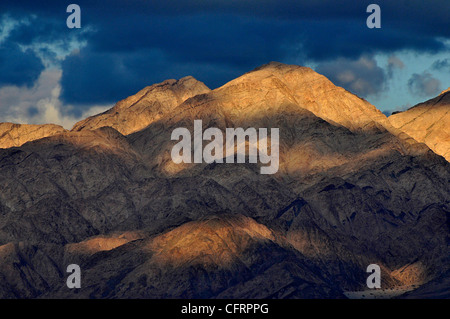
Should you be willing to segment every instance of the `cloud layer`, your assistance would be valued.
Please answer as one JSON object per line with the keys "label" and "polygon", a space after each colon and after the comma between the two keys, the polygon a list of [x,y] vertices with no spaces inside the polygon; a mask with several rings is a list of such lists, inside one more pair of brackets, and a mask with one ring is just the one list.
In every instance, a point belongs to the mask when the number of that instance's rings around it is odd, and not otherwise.
{"label": "cloud layer", "polygon": [[31,86],[38,78],[40,74],[44,69],[44,66],[40,58],[34,54],[31,50],[22,51],[18,45],[14,43],[8,42],[0,45],[0,86],[5,85],[24,85]]}

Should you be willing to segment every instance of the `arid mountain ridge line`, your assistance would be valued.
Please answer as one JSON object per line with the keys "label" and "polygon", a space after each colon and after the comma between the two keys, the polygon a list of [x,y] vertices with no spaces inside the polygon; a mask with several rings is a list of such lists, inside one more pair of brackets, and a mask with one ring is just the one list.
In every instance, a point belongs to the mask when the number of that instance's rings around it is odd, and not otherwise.
{"label": "arid mountain ridge line", "polygon": [[445,90],[438,96],[415,106],[406,111],[394,114],[389,117],[390,123],[395,127],[403,131],[418,141],[427,145],[436,153],[444,157],[450,162],[450,128],[448,124],[450,121],[450,88]]}
{"label": "arid mountain ridge line", "polygon": [[[251,82],[253,78],[264,78],[260,84],[273,82],[273,87],[278,89],[284,93],[285,102],[294,104],[300,108],[309,110],[314,114],[332,124],[341,125],[351,130],[365,130],[376,127],[388,130],[409,144],[416,144],[410,140],[410,136],[419,142],[427,144],[434,152],[445,157],[448,150],[448,134],[444,126],[444,137],[435,136],[426,140],[415,132],[422,130],[416,126],[411,125],[411,114],[415,107],[411,108],[411,112],[396,113],[387,120],[384,114],[366,101],[334,85],[324,77],[316,73],[309,68],[282,64],[275,61],[256,69],[212,91],[201,82],[196,80],[191,75],[178,80],[168,80],[146,87],[134,95],[120,101],[112,108],[104,112],[85,119],[75,124],[71,131],[94,129],[106,126],[112,127],[124,135],[134,133],[159,120],[174,118],[176,114],[184,112],[185,105],[191,103],[190,99],[197,95],[203,99],[203,94],[209,94],[208,98],[223,97],[223,92],[229,92],[228,87],[244,88],[246,83]],[[49,124],[35,125],[0,123],[0,147],[4,148],[18,146],[30,141],[66,132],[62,127]],[[271,109],[263,110],[255,108],[252,112],[245,112],[245,116],[251,116],[255,114],[277,112]],[[338,92],[334,101],[326,98],[326,93],[331,91]],[[407,115],[409,126],[414,126],[414,131],[400,124]],[[439,108],[440,111],[448,109],[448,101],[444,100],[446,104]],[[438,148],[435,139],[443,139]],[[425,102],[416,106],[427,106],[431,102]],[[239,105],[245,104],[245,100],[239,100]],[[442,92],[440,96],[446,94],[447,90]],[[435,100],[442,100],[438,96]],[[432,118],[439,118],[438,114]],[[251,95],[246,98],[255,98]]]}

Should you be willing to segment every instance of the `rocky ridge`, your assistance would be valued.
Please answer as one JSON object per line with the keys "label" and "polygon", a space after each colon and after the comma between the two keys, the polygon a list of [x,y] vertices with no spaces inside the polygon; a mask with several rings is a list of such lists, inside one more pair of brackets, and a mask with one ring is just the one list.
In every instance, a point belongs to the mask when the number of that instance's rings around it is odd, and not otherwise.
{"label": "rocky ridge", "polygon": [[449,88],[436,97],[427,101],[414,106],[406,111],[393,114],[389,117],[390,123],[397,128],[405,132],[419,142],[425,143],[429,147],[436,153],[444,157],[450,162],[450,129],[448,123],[450,123],[450,88]]}
{"label": "rocky ridge", "polygon": [[152,85],[143,89],[134,95],[120,101],[112,108],[100,114],[92,116],[75,124],[72,131],[91,130],[107,126],[112,127],[125,135],[141,130],[153,122],[157,121],[166,114],[170,114],[175,107],[187,99],[196,95],[206,93],[210,91],[202,82],[198,81],[191,76],[187,76],[179,80],[167,80],[157,84]]}
{"label": "rocky ridge", "polygon": [[62,133],[66,131],[62,126],[51,124],[40,125],[28,124],[19,124],[4,122],[0,124],[0,148],[18,147],[30,141],[36,140],[50,136]]}

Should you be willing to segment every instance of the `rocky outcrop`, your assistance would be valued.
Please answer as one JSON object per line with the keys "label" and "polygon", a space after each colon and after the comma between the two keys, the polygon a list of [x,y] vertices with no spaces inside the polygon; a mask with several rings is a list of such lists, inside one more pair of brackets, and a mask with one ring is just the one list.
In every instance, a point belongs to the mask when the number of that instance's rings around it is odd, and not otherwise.
{"label": "rocky outcrop", "polygon": [[62,126],[51,124],[40,125],[26,124],[17,124],[5,122],[0,124],[0,148],[4,148],[17,147],[22,145],[28,142],[46,137],[51,136],[62,133],[66,131]]}
{"label": "rocky outcrop", "polygon": [[450,129],[449,125],[450,121],[450,88],[449,88],[436,97],[425,102],[419,104],[403,112],[396,113],[390,116],[389,120],[392,125],[408,134],[418,141],[424,143],[437,154],[444,157],[450,162]]}
{"label": "rocky outcrop", "polygon": [[[378,127],[382,127],[381,123],[385,123],[386,117],[377,109],[366,101],[340,87],[336,86],[324,76],[315,72],[310,68],[293,65],[288,65],[276,62],[272,62],[253,70],[215,90],[214,95],[222,98],[235,100],[229,105],[236,113],[249,103],[252,107],[254,112],[262,111],[264,115],[267,111],[276,112],[276,108],[288,103],[295,104],[332,124],[341,125],[353,131],[360,130],[368,130]],[[258,105],[258,101],[264,100],[267,106],[261,110]],[[240,99],[234,99],[230,92],[237,93]],[[257,101],[252,100],[257,95]],[[283,98],[282,102],[278,100],[279,98]]]}
{"label": "rocky outcrop", "polygon": [[114,128],[118,131],[125,135],[138,131],[142,129],[166,115],[171,113],[175,107],[187,99],[196,95],[206,93],[210,91],[202,82],[198,81],[189,75],[179,80],[169,80],[144,88],[136,94],[125,99],[119,102],[112,108],[103,113],[92,116],[77,123],[73,127],[72,131],[90,130],[102,127],[109,126]]}
{"label": "rocky outcrop", "polygon": [[[319,297],[342,298],[342,293],[339,288],[330,286],[318,273],[305,257],[300,254],[281,237],[275,234],[271,230],[248,217],[231,214],[222,214],[210,216],[185,224],[158,236],[133,241],[116,249],[99,254],[93,254],[79,266],[90,269],[84,280],[90,283],[88,288],[76,292],[61,288],[57,294],[69,298],[202,298],[287,298],[291,297],[315,298]],[[65,258],[71,258],[68,253]],[[117,273],[119,268],[122,275]]]}

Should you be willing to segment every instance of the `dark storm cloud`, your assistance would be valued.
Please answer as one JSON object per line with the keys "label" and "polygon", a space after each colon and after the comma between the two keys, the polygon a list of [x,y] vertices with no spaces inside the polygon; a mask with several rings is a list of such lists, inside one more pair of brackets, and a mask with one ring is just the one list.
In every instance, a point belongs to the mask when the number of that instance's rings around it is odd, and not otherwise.
{"label": "dark storm cloud", "polygon": [[57,39],[59,40],[64,38],[63,33],[68,28],[58,20],[54,18],[50,18],[42,19],[35,16],[17,16],[19,17],[14,17],[20,21],[26,21],[26,23],[22,23],[17,26],[13,29],[9,35],[9,40],[22,45],[29,45],[33,43],[39,43],[51,41]]}
{"label": "dark storm cloud", "polygon": [[[386,41],[382,50],[387,51],[397,49],[410,43],[410,47],[438,49],[441,43],[433,39],[427,38],[412,39],[408,32],[401,35],[388,35],[382,40],[380,35],[369,33],[368,29],[356,20],[343,21],[331,20],[326,21],[302,20],[272,20],[265,18],[226,14],[206,13],[187,16],[159,16],[136,13],[131,24],[129,16],[119,16],[96,26],[97,30],[89,39],[90,54],[109,54],[111,59],[120,59],[127,62],[121,70],[114,71],[115,67],[100,69],[102,63],[91,63],[92,59],[88,57],[72,59],[71,64],[77,66],[70,69],[64,67],[62,99],[70,103],[85,103],[88,96],[93,103],[112,102],[124,97],[123,93],[127,92],[131,94],[144,86],[166,78],[176,78],[186,75],[193,75],[213,89],[237,76],[271,60],[275,60],[290,63],[302,63],[297,59],[291,61],[288,57],[292,51],[300,49],[299,55],[304,60],[326,61],[342,56],[356,61],[363,53],[376,51],[376,47],[372,46],[372,41],[379,37],[378,42]],[[79,94],[72,94],[76,86],[69,87],[70,83],[95,70],[104,74],[104,83],[111,82],[108,87],[120,87],[111,94],[104,94],[102,90],[93,90],[83,97]],[[384,83],[352,82],[351,88],[342,82],[338,83],[359,94],[379,92]],[[164,58],[156,63],[152,53],[156,48]],[[147,63],[132,63],[138,54],[141,60]],[[179,72],[174,66],[183,66],[184,73]],[[208,75],[198,69],[208,69]],[[218,68],[205,67],[217,64]],[[365,72],[358,77],[367,77]],[[380,71],[375,78],[380,79]],[[362,30],[359,34],[353,30]],[[403,39],[400,43],[397,38]],[[128,79],[132,74],[134,78]],[[98,86],[88,86],[94,88]]]}
{"label": "dark storm cloud", "polygon": [[[382,11],[382,28],[377,30],[366,28],[366,6],[374,1],[337,1],[333,0],[313,1],[224,0],[192,1],[116,1],[94,1],[78,0],[82,13],[82,29],[89,26],[96,31],[82,35],[88,44],[78,55],[72,55],[63,62],[62,99],[66,102],[74,104],[113,102],[135,92],[145,86],[164,79],[192,75],[214,88],[255,67],[272,60],[290,63],[301,63],[305,61],[314,61],[320,64],[331,63],[321,69],[338,78],[339,71],[330,67],[333,61],[344,57],[358,80],[337,83],[362,95],[379,92],[384,84],[371,82],[370,75],[383,82],[382,72],[377,68],[369,70],[358,64],[362,56],[370,56],[379,52],[390,53],[402,49],[409,49],[418,52],[438,52],[446,48],[439,38],[450,38],[448,15],[450,4],[449,0],[421,1],[377,1]],[[10,34],[10,41],[20,43],[63,41],[80,30],[66,29],[65,24],[67,3],[55,0],[46,2],[1,0],[0,12],[7,12],[12,16],[24,16],[35,13],[36,18],[28,29],[24,26]]]}
{"label": "dark storm cloud", "polygon": [[[113,16],[126,15],[132,15],[138,13],[171,16],[188,15],[200,13],[227,13],[257,17],[294,20],[301,19],[326,20],[335,18],[342,19],[357,19],[365,23],[367,5],[375,2],[371,0],[319,0],[286,0],[282,1],[270,0],[241,0],[237,1],[225,0],[193,0],[189,1],[177,0],[125,0],[76,0],[77,4],[86,9],[87,14],[91,13],[90,18],[100,19],[104,16],[107,20]],[[450,31],[447,27],[450,4],[448,0],[411,0],[405,1],[377,0],[376,2],[381,8],[385,27],[398,26],[403,25],[406,30],[418,31],[422,34],[432,33],[433,36],[441,36],[446,37],[450,36]],[[57,0],[49,0],[42,2],[31,0],[2,0],[0,7],[4,11],[10,10],[23,11],[49,15],[57,15],[64,11],[69,2]]]}
{"label": "dark storm cloud", "polygon": [[[324,60],[341,56],[358,58],[361,54],[382,51],[392,52],[399,49],[409,49],[434,52],[444,49],[444,44],[435,37],[450,37],[447,15],[436,12],[432,21],[424,21],[422,12],[416,11],[411,12],[412,2],[403,12],[401,4],[391,10],[382,7],[383,28],[379,30],[371,30],[366,27],[366,6],[363,1],[275,1],[260,1],[201,1],[197,2],[183,1],[174,2],[154,1],[145,2],[140,11],[134,5],[124,6],[122,14],[110,9],[104,9],[106,14],[91,18],[89,9],[84,10],[88,16],[85,20],[98,26],[98,32],[92,40],[97,47],[104,50],[131,50],[136,47],[162,45],[170,50],[176,48],[180,55],[192,52],[197,56],[223,61],[223,56],[210,54],[210,50],[199,50],[199,44],[209,48],[219,47],[225,50],[224,57],[230,59],[229,51],[233,51],[232,58],[240,52],[243,56],[247,51],[254,55],[271,48],[277,48],[290,42],[293,46],[302,41],[305,58]],[[268,55],[280,57],[279,49],[275,52],[268,51]],[[450,7],[445,1],[438,1],[444,7]],[[444,25],[442,28],[430,29],[430,26]],[[387,2],[385,6],[392,7],[392,3]],[[412,15],[403,16],[404,12]]]}
{"label": "dark storm cloud", "polygon": [[23,52],[16,43],[4,43],[0,45],[0,86],[5,85],[12,85],[23,86],[21,85],[31,86],[43,70],[44,66],[41,60],[34,53],[29,50]]}
{"label": "dark storm cloud", "polygon": [[[89,46],[78,55],[69,57],[63,64],[62,91],[62,99],[67,102],[83,104],[89,101],[96,103],[112,102],[134,93],[144,86],[170,78],[178,78],[188,75],[192,75],[213,89],[251,69],[272,60],[282,59],[283,55],[283,44],[289,45],[288,37],[294,39],[294,35],[278,40],[275,46],[270,38],[275,38],[275,32],[283,32],[284,24],[279,25],[267,24],[263,20],[257,21],[248,18],[229,15],[213,16],[194,15],[196,16],[174,17],[143,16],[134,23],[132,37],[128,27],[129,17],[121,17],[100,27],[89,39]],[[82,96],[80,93],[85,85],[94,88]]]}
{"label": "dark storm cloud", "polygon": [[[14,17],[19,22],[9,33],[6,39],[7,42],[17,44],[28,47],[34,45],[38,45],[43,44],[50,45],[61,50],[68,50],[71,44],[75,40],[81,41],[85,38],[85,34],[89,35],[89,31],[85,33],[86,29],[74,29],[69,32],[64,19],[59,18],[59,19],[52,16],[48,17],[42,17],[36,15],[28,16],[23,14],[19,14]],[[50,59],[55,59],[55,52],[51,52],[48,47],[41,47],[35,51],[40,51],[40,54]]]}
{"label": "dark storm cloud", "polygon": [[437,79],[433,77],[430,73],[426,71],[420,74],[414,73],[408,81],[408,87],[410,92],[418,96],[424,97],[428,97],[436,95],[441,91],[441,82]]}
{"label": "dark storm cloud", "polygon": [[[66,58],[62,65],[64,71],[61,79],[63,99],[72,103],[74,101],[82,106],[91,103],[108,103],[115,102],[135,93],[146,86],[172,78],[177,79],[193,73],[198,80],[218,86],[222,84],[214,77],[218,72],[227,78],[231,79],[241,75],[240,69],[227,65],[205,63],[168,61],[166,55],[159,50],[143,49],[127,54],[118,53],[114,54],[102,52],[92,52],[84,50],[79,54],[74,54]],[[95,67],[87,68],[86,65]],[[78,112],[73,114],[79,116]],[[83,111],[78,107],[79,112]],[[90,87],[94,89],[85,89]]]}
{"label": "dark storm cloud", "polygon": [[[131,52],[142,49],[155,48],[162,50],[170,57],[178,60],[210,62],[226,62],[230,64],[246,66],[256,60],[265,61],[271,56],[280,54],[281,49],[273,45],[272,40],[286,28],[286,23],[271,23],[267,21],[236,16],[220,14],[222,15],[201,15],[174,17],[165,17],[142,15],[137,16],[132,28],[127,27],[130,22],[128,17],[119,17],[115,20],[99,27],[96,33],[90,38],[93,50],[105,52]],[[285,38],[291,38],[296,31],[285,34]]]}

